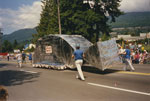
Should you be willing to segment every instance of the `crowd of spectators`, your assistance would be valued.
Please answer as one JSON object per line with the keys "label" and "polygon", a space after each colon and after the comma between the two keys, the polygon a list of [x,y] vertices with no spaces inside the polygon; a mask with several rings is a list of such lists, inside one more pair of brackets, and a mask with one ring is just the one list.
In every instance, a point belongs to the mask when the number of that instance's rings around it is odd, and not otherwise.
{"label": "crowd of spectators", "polygon": [[[128,45],[130,49],[131,53],[131,62],[134,64],[143,64],[150,63],[150,53],[146,50],[144,48],[142,45],[143,44],[138,44],[138,45],[131,43],[129,44],[124,45],[124,47],[126,47],[126,45]],[[123,48],[122,46],[118,44],[120,56],[123,63],[124,61],[124,54],[123,54],[126,48]]]}

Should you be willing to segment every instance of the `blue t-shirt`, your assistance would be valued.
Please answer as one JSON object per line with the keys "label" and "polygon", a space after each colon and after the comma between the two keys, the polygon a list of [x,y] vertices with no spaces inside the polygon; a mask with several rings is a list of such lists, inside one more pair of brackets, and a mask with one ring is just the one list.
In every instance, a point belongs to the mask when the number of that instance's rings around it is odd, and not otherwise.
{"label": "blue t-shirt", "polygon": [[29,54],[29,60],[32,60],[32,54]]}
{"label": "blue t-shirt", "polygon": [[78,49],[74,52],[75,60],[82,60],[83,58],[83,51]]}
{"label": "blue t-shirt", "polygon": [[130,59],[130,53],[131,53],[129,49],[126,49],[125,52],[126,52],[125,57],[126,59]]}

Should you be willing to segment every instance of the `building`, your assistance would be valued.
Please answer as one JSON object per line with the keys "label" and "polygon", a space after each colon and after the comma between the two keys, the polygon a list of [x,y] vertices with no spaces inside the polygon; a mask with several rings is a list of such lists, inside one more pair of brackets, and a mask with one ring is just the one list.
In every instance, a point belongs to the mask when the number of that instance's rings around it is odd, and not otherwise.
{"label": "building", "polygon": [[147,38],[150,39],[150,32],[148,33],[140,33],[140,36],[136,36],[126,35],[117,35],[116,41],[117,40],[118,40],[122,39],[126,41],[133,41],[142,40]]}

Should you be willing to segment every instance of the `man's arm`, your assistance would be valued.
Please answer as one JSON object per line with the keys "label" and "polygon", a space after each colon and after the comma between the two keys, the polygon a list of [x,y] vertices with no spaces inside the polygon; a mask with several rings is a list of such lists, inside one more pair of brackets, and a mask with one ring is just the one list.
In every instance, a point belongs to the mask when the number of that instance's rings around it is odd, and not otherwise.
{"label": "man's arm", "polygon": [[74,55],[72,55],[72,58],[74,58]]}
{"label": "man's arm", "polygon": [[85,54],[83,53],[82,57],[83,55],[83,58],[85,58]]}

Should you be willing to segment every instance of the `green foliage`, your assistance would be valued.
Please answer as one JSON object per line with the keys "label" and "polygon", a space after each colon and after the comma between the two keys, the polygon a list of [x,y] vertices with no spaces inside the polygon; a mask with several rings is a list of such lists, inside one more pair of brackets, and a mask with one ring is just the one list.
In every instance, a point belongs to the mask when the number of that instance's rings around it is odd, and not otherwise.
{"label": "green foliage", "polygon": [[[13,44],[10,44],[12,43],[7,40],[4,40],[3,44],[2,45],[2,52],[13,52],[14,49],[18,49],[22,51],[24,47],[24,45],[28,43],[27,41],[26,41],[19,43],[18,44],[17,39],[16,41],[15,39]],[[33,48],[33,50],[34,50],[34,49]]]}
{"label": "green foliage", "polygon": [[2,52],[12,52],[13,50],[12,44],[7,40],[5,40],[2,46]]}
{"label": "green foliage", "polygon": [[[71,34],[76,35],[76,34],[84,36],[84,37],[93,42],[94,42],[98,41],[100,32],[101,33],[106,33],[108,36],[110,31],[111,31],[108,24],[107,23],[109,19],[110,18],[112,22],[115,22],[116,17],[120,16],[123,13],[117,8],[121,5],[119,4],[121,0],[104,0],[98,1],[100,0],[95,0],[95,5],[91,8],[89,4],[90,3],[83,3],[83,0],[60,0],[60,13],[61,21],[62,33],[65,34]],[[42,0],[43,6],[42,5],[43,10],[41,14],[41,17],[40,22],[37,28],[37,32],[39,32],[35,35],[33,35],[33,42],[37,42],[36,41],[39,37],[43,37],[45,35],[50,34],[54,34],[58,33],[58,25],[57,6],[58,6],[56,0]],[[107,17],[108,14],[111,17]]]}
{"label": "green foliage", "polygon": [[58,24],[57,9],[57,5],[55,1],[56,0],[42,0],[43,6],[42,5],[43,12],[42,10],[40,22],[36,29],[37,29],[37,34],[35,35],[33,35],[33,40],[31,40],[35,43],[36,42],[38,38],[45,36],[43,35],[54,34],[58,34]]}
{"label": "green foliage", "polygon": [[2,40],[9,40],[9,42],[13,43],[15,39],[16,41],[17,39],[18,44],[19,43],[23,42],[27,40],[31,40],[32,39],[32,35],[35,33],[37,33],[36,29],[35,28],[31,29],[27,28],[29,29],[24,29],[18,30],[12,33],[7,35],[3,35]]}
{"label": "green foliage", "polygon": [[145,46],[147,45],[143,45],[145,50],[148,50],[146,51],[150,52],[150,45]]}
{"label": "green foliage", "polygon": [[15,49],[18,49],[22,51],[24,47],[24,45],[25,44],[21,43],[20,44],[19,43]]}
{"label": "green foliage", "polygon": [[149,22],[150,16],[150,12],[129,12],[131,13],[127,13],[123,15],[121,15],[121,16],[117,18],[115,23],[111,23],[111,24],[113,28],[126,27],[137,27],[150,26],[150,20]]}
{"label": "green foliage", "polygon": [[[89,40],[93,42],[94,42],[98,41],[100,32],[105,33],[106,33],[108,36],[110,31],[111,31],[108,24],[107,23],[109,19],[110,18],[112,22],[115,22],[115,18],[122,14],[122,12],[118,9],[120,1],[121,0],[104,0],[98,1],[100,0],[95,0],[95,4],[92,9],[88,3],[83,3],[83,1],[81,0],[62,0],[60,1],[61,17],[62,29],[62,33],[69,34],[77,34],[81,35],[85,37]],[[107,17],[106,13],[108,13],[110,17]]]}
{"label": "green foliage", "polygon": [[14,40],[13,47],[14,49],[17,48],[18,43],[17,40]]}
{"label": "green foliage", "polygon": [[103,34],[101,38],[101,41],[105,41],[110,39],[110,36],[106,35],[108,34]]}

